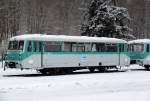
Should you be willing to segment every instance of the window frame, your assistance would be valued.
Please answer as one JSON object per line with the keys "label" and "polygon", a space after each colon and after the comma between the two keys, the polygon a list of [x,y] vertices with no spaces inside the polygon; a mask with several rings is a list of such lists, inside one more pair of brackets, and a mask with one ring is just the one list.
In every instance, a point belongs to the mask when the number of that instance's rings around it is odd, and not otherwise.
{"label": "window frame", "polygon": [[[33,52],[33,41],[30,41],[29,39],[27,46],[27,52]],[[30,43],[30,47],[29,46]],[[30,48],[30,50],[28,49]]]}
{"label": "window frame", "polygon": [[[145,51],[144,47],[145,49],[145,44],[141,43],[136,43],[134,44],[130,44],[129,47],[129,52],[133,52],[142,53]],[[142,46],[142,50],[138,51],[137,50],[137,45],[141,45]],[[135,52],[135,50],[136,50],[136,51]]]}
{"label": "window frame", "polygon": [[[14,41],[9,41],[8,46],[8,50],[17,51],[24,51],[25,41],[23,40],[12,40]],[[23,44],[21,45],[20,44],[20,42],[23,42]],[[23,47],[20,48],[20,47],[21,46]],[[15,45],[14,43],[15,41]],[[15,46],[15,47],[14,48],[14,46]]]}
{"label": "window frame", "polygon": [[[46,41],[44,42],[44,52],[62,52],[62,46],[63,45],[62,42],[59,42],[59,41]],[[57,47],[56,50],[54,48],[50,48],[50,47],[52,47],[52,46],[55,47],[55,46],[59,46],[59,49],[57,50]],[[50,47],[48,47],[49,45]],[[49,48],[49,50],[47,50]],[[51,46],[50,45],[51,45]],[[47,48],[47,49],[46,48]],[[50,50],[51,49],[51,50]]]}
{"label": "window frame", "polygon": [[[118,52],[118,44],[116,43],[104,43],[100,42],[102,43],[93,43],[92,46],[92,51],[95,52]],[[109,50],[107,49],[113,46],[115,46],[115,51]],[[95,48],[93,51],[94,46]]]}
{"label": "window frame", "polygon": [[150,52],[150,44],[147,44],[146,47],[146,52]]}
{"label": "window frame", "polygon": [[[71,48],[72,52],[85,52],[85,47],[84,43],[72,43]],[[79,48],[83,48],[83,50],[79,50]]]}

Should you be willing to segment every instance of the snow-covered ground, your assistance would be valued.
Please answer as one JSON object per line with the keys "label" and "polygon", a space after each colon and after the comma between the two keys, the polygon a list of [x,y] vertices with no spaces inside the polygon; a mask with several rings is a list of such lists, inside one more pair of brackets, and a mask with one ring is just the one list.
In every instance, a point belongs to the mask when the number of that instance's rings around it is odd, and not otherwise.
{"label": "snow-covered ground", "polygon": [[43,76],[35,71],[33,70],[22,70],[24,71],[12,69],[14,70],[7,69],[9,70],[4,71],[0,68],[0,101],[150,101],[150,73],[149,71],[145,71],[143,67],[140,67],[136,65],[132,65],[134,66],[130,66],[128,71],[124,72],[118,72],[96,73],[88,73],[85,69],[85,73],[83,72],[78,72],[74,74],[66,75],[47,76]]}

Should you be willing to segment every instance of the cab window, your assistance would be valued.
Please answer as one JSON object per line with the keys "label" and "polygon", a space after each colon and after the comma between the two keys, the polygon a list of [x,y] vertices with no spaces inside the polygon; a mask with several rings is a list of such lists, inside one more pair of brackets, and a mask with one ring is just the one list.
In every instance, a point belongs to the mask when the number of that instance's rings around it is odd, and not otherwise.
{"label": "cab window", "polygon": [[8,50],[23,50],[24,45],[24,41],[19,41],[21,40],[17,41],[10,41],[8,46]]}
{"label": "cab window", "polygon": [[132,52],[143,52],[144,50],[144,44],[130,44],[129,47],[129,51]]}

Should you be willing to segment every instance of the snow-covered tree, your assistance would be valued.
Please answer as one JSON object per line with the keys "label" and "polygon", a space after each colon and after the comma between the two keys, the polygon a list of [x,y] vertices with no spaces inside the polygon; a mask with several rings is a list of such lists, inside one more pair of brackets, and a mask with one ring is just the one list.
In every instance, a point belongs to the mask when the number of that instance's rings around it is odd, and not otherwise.
{"label": "snow-covered tree", "polygon": [[130,22],[130,18],[128,12],[128,10],[126,8],[113,6],[111,3],[111,0],[92,0],[92,1],[87,11],[84,16],[84,20],[81,29],[83,31],[82,35],[92,36],[96,36],[100,37],[104,36],[105,37],[126,37],[130,36],[130,37],[132,36],[128,33],[130,29],[128,26],[129,22]]}

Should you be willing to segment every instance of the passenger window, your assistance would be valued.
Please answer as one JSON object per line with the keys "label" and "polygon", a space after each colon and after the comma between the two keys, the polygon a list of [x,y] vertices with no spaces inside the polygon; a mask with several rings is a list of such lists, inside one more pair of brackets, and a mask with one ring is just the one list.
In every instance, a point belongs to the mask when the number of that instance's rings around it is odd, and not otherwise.
{"label": "passenger window", "polygon": [[149,52],[149,44],[147,44],[147,52]]}
{"label": "passenger window", "polygon": [[72,47],[71,43],[67,42],[64,43],[64,47],[63,51],[67,52],[71,52],[71,45]]}
{"label": "passenger window", "polygon": [[59,42],[46,42],[45,45],[45,52],[57,52],[61,51],[61,46],[63,45]]}
{"label": "passenger window", "polygon": [[97,43],[96,46],[96,50],[99,52],[105,52],[106,50],[105,43]]}
{"label": "passenger window", "polygon": [[106,52],[117,52],[117,44],[106,44]]}
{"label": "passenger window", "polygon": [[97,51],[96,48],[96,44],[92,44],[92,52],[96,52]]}
{"label": "passenger window", "polygon": [[64,44],[63,51],[68,52],[72,52],[70,51],[77,52],[82,52],[87,51],[91,51],[91,44],[87,43],[86,44],[80,43],[70,43],[72,42],[68,43],[70,42],[65,42]]}
{"label": "passenger window", "polygon": [[33,42],[29,41],[27,50],[28,52],[32,52],[32,43]]}
{"label": "passenger window", "polygon": [[96,51],[101,52],[117,52],[117,44],[110,44],[106,43],[108,44],[102,43],[96,43]]}
{"label": "passenger window", "polygon": [[42,46],[42,42],[38,42],[39,48],[38,46],[39,52],[42,52],[43,48]]}
{"label": "passenger window", "polygon": [[91,52],[92,48],[91,46],[93,46],[89,43],[85,43],[85,51],[87,52]]}
{"label": "passenger window", "polygon": [[85,51],[85,47],[83,45],[79,45],[77,50],[79,51],[77,52],[84,52]]}
{"label": "passenger window", "polygon": [[119,52],[124,52],[124,44],[119,44]]}
{"label": "passenger window", "polygon": [[75,52],[84,52],[85,51],[85,47],[83,43],[76,43],[72,44],[72,51]]}
{"label": "passenger window", "polygon": [[37,46],[38,48],[38,46],[36,41],[33,42],[34,50],[32,51],[37,52],[38,52]]}

